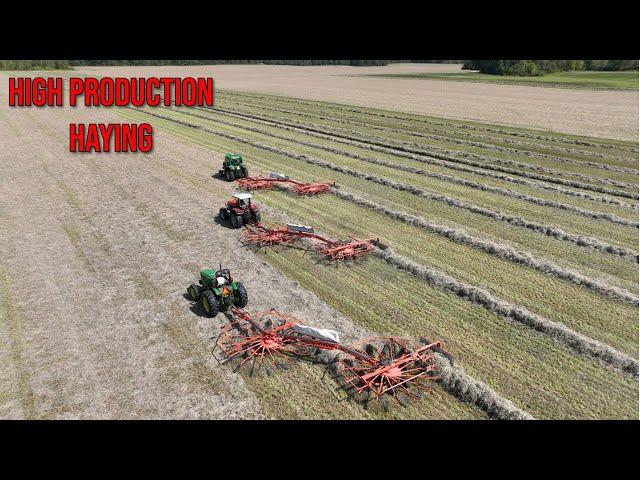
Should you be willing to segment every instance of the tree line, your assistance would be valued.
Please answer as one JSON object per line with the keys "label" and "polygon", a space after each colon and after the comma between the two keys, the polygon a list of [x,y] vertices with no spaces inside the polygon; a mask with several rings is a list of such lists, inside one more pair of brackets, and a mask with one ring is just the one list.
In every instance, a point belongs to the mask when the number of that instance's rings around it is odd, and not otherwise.
{"label": "tree line", "polygon": [[0,60],[0,70],[53,70],[70,69],[70,60]]}
{"label": "tree line", "polygon": [[478,70],[483,73],[498,75],[538,76],[554,72],[587,70],[592,71],[613,71],[638,70],[638,60],[369,60],[250,60],[160,60],[156,59],[148,60],[101,60],[0,60],[0,70],[51,70],[68,69],[78,66],[157,66],[166,65],[187,66],[191,65],[238,64],[296,65],[301,66],[330,65],[363,66],[383,66],[392,63],[464,63],[463,69]]}
{"label": "tree line", "polygon": [[554,72],[569,71],[613,71],[638,70],[638,60],[470,60],[464,62],[463,69],[478,70],[482,73],[497,75],[524,76],[539,76]]}
{"label": "tree line", "polygon": [[177,66],[241,64],[252,65],[256,64],[312,66],[321,65],[366,66],[383,66],[392,63],[461,63],[465,60],[373,60],[369,59],[363,60],[294,60],[284,60],[280,59],[270,60],[181,60],[144,59],[126,60],[93,59],[95,60],[0,60],[0,70],[36,70],[67,69],[79,66],[152,66],[173,65]]}
{"label": "tree line", "polygon": [[311,66],[318,65],[339,65],[362,66],[381,66],[386,65],[392,61],[388,60],[278,60],[280,59],[272,60],[156,60],[70,60],[70,66],[145,66],[168,65],[186,66],[191,65],[236,64],[254,64],[287,65]]}

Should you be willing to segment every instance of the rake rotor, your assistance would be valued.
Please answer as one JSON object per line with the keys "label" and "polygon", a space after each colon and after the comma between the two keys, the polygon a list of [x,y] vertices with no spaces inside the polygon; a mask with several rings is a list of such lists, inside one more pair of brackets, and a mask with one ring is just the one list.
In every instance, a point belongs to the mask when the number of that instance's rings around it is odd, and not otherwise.
{"label": "rake rotor", "polygon": [[325,182],[312,182],[306,183],[293,180],[285,175],[272,173],[269,177],[247,177],[237,180],[238,185],[245,190],[275,189],[280,187],[284,184],[291,186],[292,191],[299,195],[315,195],[328,192],[334,184]]}
{"label": "rake rotor", "polygon": [[260,224],[255,225],[247,225],[241,236],[241,241],[246,244],[262,247],[272,247],[278,245],[290,244],[303,239],[311,240],[314,244],[314,249],[321,259],[329,262],[355,260],[362,258],[373,252],[375,245],[385,248],[377,238],[362,240],[351,237],[347,240],[331,240],[314,233],[313,228],[289,224],[285,226],[271,227]]}
{"label": "rake rotor", "polygon": [[343,261],[354,260],[366,256],[372,252],[374,248],[374,242],[377,239],[360,240],[350,237],[351,241],[337,241],[329,242],[326,244],[317,245],[315,249],[321,256],[324,260],[333,261]]}
{"label": "rake rotor", "polygon": [[287,316],[273,309],[255,314],[253,318],[244,310],[234,307],[230,310],[233,320],[223,326],[216,342],[216,348],[220,350],[224,357],[219,363],[227,363],[237,359],[241,360],[236,368],[240,368],[246,363],[252,360],[254,366],[261,367],[266,363],[275,368],[281,359],[290,361],[289,357],[292,353],[290,347],[291,342],[282,334],[291,330],[293,323]]}
{"label": "rake rotor", "polygon": [[435,373],[436,366],[433,360],[433,353],[442,350],[439,342],[416,345],[408,340],[392,337],[370,339],[350,348],[364,355],[342,355],[337,358],[337,372],[343,382],[342,386],[354,395],[363,396],[368,400],[372,398],[378,400],[385,404],[388,398],[392,398],[405,406],[410,400],[420,398],[422,392],[431,393],[432,389],[429,383],[440,379]]}
{"label": "rake rotor", "polygon": [[[425,340],[420,344],[396,337],[372,338],[348,347],[338,342],[336,332],[315,329],[305,326],[293,316],[281,313],[273,309],[250,316],[246,311],[235,307],[230,310],[233,320],[224,326],[216,344],[224,357],[221,364],[239,359],[238,369],[252,360],[252,367],[267,365],[275,367],[281,364],[280,359],[292,363],[294,359],[308,359],[311,352],[339,350],[332,363],[343,388],[353,394],[380,401],[386,408],[389,397],[405,405],[413,398],[419,398],[422,392],[432,392],[429,382],[438,380],[432,354],[439,352],[449,356],[441,347],[440,342],[430,342]],[[336,335],[331,339],[326,332]]]}

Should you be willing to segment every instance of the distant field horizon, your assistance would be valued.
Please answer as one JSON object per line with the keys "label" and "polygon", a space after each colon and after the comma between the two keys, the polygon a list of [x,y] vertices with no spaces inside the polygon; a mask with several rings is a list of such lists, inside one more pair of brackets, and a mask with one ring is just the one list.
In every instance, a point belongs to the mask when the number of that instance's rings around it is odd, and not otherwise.
{"label": "distant field horizon", "polygon": [[135,76],[213,76],[216,90],[232,90],[250,93],[262,93],[355,105],[452,119],[485,122],[493,124],[558,132],[566,134],[635,141],[638,136],[638,91],[573,89],[474,82],[446,81],[441,80],[363,76],[363,74],[451,74],[470,75],[461,71],[461,64],[392,64],[382,67],[246,65],[234,65],[103,67],[79,67],[75,71],[90,75]]}

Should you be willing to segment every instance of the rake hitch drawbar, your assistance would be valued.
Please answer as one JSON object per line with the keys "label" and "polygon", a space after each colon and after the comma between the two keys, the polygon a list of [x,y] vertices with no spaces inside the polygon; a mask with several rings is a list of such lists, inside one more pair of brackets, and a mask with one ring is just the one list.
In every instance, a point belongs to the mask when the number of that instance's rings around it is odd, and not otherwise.
{"label": "rake hitch drawbar", "polygon": [[217,360],[223,364],[233,361],[239,361],[237,369],[250,362],[253,368],[268,365],[275,367],[283,362],[291,363],[296,359],[308,359],[323,351],[337,351],[338,353],[330,363],[343,388],[353,395],[367,400],[375,399],[386,405],[390,397],[405,405],[412,398],[419,398],[421,392],[431,392],[430,382],[438,380],[433,355],[438,352],[453,361],[451,355],[441,348],[441,343],[422,339],[420,343],[394,337],[375,337],[347,347],[340,343],[336,332],[308,327],[291,315],[283,314],[273,309],[252,316],[244,310],[232,306],[230,313],[232,320],[223,326],[215,345],[224,357]]}
{"label": "rake hitch drawbar", "polygon": [[384,249],[388,248],[376,238],[361,240],[349,236],[349,240],[331,240],[315,233],[312,227],[290,224],[286,226],[271,227],[260,224],[255,225],[248,225],[241,235],[241,241],[246,244],[250,244],[259,247],[271,247],[284,244],[291,244],[296,241],[303,239],[312,241],[314,250],[319,254],[322,259],[331,262],[353,260],[366,256],[373,252],[375,246]]}
{"label": "rake hitch drawbar", "polygon": [[305,183],[290,179],[287,175],[276,173],[270,173],[270,177],[246,177],[238,180],[237,182],[240,187],[246,190],[274,189],[279,187],[283,184],[289,185],[294,192],[299,195],[314,195],[328,192],[335,183],[321,182],[315,182]]}

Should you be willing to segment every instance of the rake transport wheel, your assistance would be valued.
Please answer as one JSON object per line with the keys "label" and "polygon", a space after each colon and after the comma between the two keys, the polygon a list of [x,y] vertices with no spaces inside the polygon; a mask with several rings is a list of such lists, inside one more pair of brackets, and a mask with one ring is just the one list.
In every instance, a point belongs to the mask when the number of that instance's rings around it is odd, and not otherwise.
{"label": "rake transport wheel", "polygon": [[206,290],[202,295],[202,304],[205,314],[209,317],[214,317],[218,314],[219,310],[219,306],[214,294],[210,290]]}

